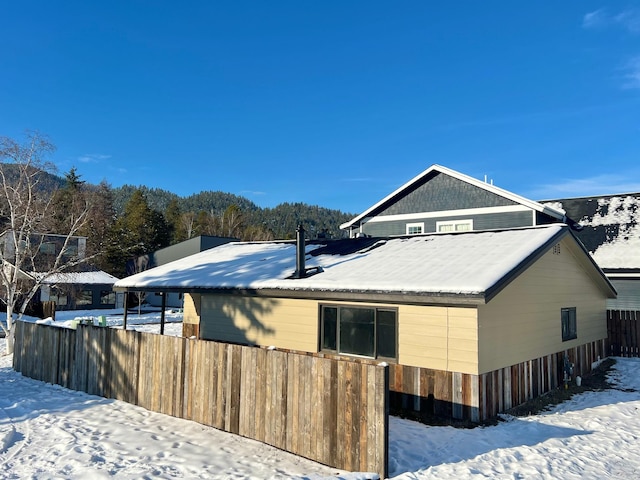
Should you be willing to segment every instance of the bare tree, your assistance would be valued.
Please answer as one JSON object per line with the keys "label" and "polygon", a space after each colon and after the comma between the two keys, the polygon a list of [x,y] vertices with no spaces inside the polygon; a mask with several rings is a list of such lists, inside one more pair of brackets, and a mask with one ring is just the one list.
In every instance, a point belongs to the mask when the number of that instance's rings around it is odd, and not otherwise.
{"label": "bare tree", "polygon": [[[7,337],[7,352],[12,354],[14,342],[14,322],[23,316],[29,303],[45,281],[52,275],[70,270],[89,259],[80,248],[71,248],[72,237],[87,223],[89,208],[88,204],[69,210],[64,232],[49,232],[50,219],[53,215],[51,190],[42,188],[47,178],[46,173],[55,171],[54,165],[44,159],[54,151],[54,146],[46,137],[34,132],[28,132],[23,143],[0,135],[0,215],[3,225],[2,242],[0,246],[0,282],[7,313],[7,325],[2,327]],[[57,245],[53,251],[43,248],[47,233],[56,233]],[[44,251],[48,253],[44,256],[40,254]]]}
{"label": "bare tree", "polygon": [[244,226],[244,217],[239,207],[233,204],[228,207],[223,213],[220,218],[220,227],[219,231],[222,236],[233,237],[241,237]]}
{"label": "bare tree", "polygon": [[187,239],[191,239],[194,235],[194,231],[196,220],[196,215],[192,212],[186,212],[181,214],[180,219],[180,225],[185,231]]}

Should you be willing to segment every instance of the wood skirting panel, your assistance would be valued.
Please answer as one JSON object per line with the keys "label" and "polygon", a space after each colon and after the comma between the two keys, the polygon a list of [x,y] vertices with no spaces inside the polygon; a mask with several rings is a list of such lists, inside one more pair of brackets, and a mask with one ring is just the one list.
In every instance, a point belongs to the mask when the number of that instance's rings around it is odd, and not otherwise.
{"label": "wood skirting panel", "polygon": [[594,363],[606,357],[608,350],[608,343],[605,338],[597,341],[586,344],[479,375],[467,374],[392,364],[390,366],[390,407],[392,413],[405,412],[427,419],[431,416],[446,417],[476,422],[490,419],[503,412],[562,385],[564,376],[565,356],[572,367],[571,382],[578,376],[584,376],[590,372]]}
{"label": "wood skirting panel", "polygon": [[199,338],[199,324],[191,323],[183,323],[182,334],[183,337],[190,338],[192,337]]}

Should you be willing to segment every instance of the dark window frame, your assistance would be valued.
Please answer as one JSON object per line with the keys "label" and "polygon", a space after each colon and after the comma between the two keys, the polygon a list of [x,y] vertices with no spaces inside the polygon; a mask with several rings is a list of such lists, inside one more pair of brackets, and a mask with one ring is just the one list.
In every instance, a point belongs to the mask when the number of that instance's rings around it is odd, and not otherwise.
{"label": "dark window frame", "polygon": [[100,295],[100,304],[103,305],[115,305],[116,301],[116,293],[112,290],[101,290]]}
{"label": "dark window frame", "polygon": [[[325,352],[329,352],[341,355],[346,355],[384,360],[396,362],[398,357],[398,308],[396,307],[350,304],[327,304],[319,304],[319,350]],[[341,315],[342,309],[352,309],[373,310],[374,314],[373,354],[372,356],[348,352],[341,350]],[[392,312],[394,319],[393,327],[395,335],[393,343],[394,356],[388,356],[380,355],[381,345],[379,341],[379,333],[386,325],[381,325],[380,312]],[[328,309],[335,309],[335,321],[335,325],[329,326],[325,326],[325,318],[327,318]],[[334,330],[335,338],[329,339],[325,339],[325,332],[328,328]],[[386,327],[390,327],[387,323]],[[325,346],[329,343],[329,347]]]}
{"label": "dark window frame", "polygon": [[59,291],[54,288],[52,288],[49,295],[49,300],[55,302],[57,306],[67,306],[69,303],[69,296],[67,293]]}
{"label": "dark window frame", "polygon": [[92,306],[94,303],[93,290],[87,288],[83,288],[76,293],[75,300],[75,307],[86,306]]}
{"label": "dark window frame", "polygon": [[561,310],[561,333],[563,342],[572,340],[577,338],[577,311],[576,307],[562,307]]}

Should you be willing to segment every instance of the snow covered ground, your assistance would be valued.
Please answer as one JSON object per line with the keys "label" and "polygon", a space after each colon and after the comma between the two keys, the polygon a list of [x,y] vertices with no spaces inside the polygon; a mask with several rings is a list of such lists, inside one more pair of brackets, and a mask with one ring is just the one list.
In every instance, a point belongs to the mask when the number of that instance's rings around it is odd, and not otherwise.
{"label": "snow covered ground", "polygon": [[[25,378],[11,370],[11,356],[3,355],[0,359],[0,478],[75,479],[114,477],[128,479],[151,478],[280,479],[291,478],[305,479],[340,478],[351,480],[371,478],[370,474],[341,472],[259,443],[191,422],[155,413],[121,402],[89,395]],[[390,476],[396,479],[538,478],[543,479],[625,479],[640,478],[640,359],[618,358],[612,378],[617,389],[581,394],[545,413],[524,418],[509,418],[495,426],[471,429],[456,429],[452,427],[431,427],[392,417],[390,421]],[[147,314],[142,316],[130,315],[131,328],[158,332],[158,314]],[[178,334],[181,328],[179,311],[167,316],[166,334]],[[106,320],[115,327],[122,317],[110,311]],[[58,312],[58,320],[65,322],[64,313]],[[95,316],[96,312],[83,312],[82,316]],[[0,352],[4,352],[4,339],[0,339]]]}

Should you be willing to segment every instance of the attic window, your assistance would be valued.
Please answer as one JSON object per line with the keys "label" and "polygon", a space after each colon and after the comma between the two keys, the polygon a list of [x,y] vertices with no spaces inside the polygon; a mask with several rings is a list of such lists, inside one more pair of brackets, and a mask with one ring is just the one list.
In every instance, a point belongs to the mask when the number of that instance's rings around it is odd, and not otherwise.
{"label": "attic window", "polygon": [[407,224],[406,225],[406,234],[409,235],[415,235],[424,233],[424,223],[409,223]]}
{"label": "attic window", "polygon": [[442,233],[458,232],[469,231],[473,230],[473,219],[468,219],[466,220],[456,220],[440,221],[436,222],[436,231]]}

